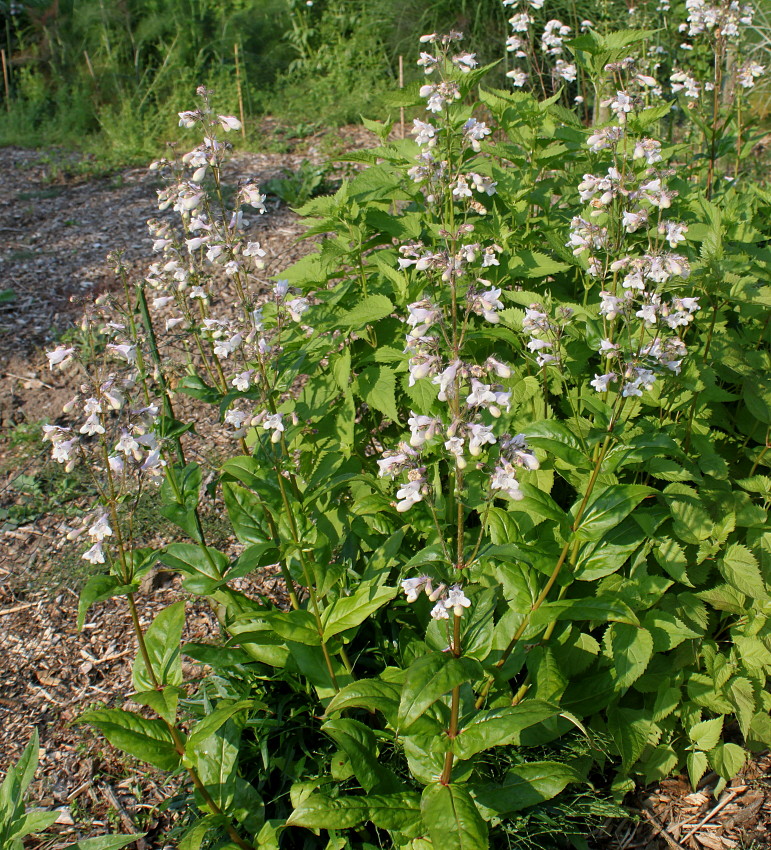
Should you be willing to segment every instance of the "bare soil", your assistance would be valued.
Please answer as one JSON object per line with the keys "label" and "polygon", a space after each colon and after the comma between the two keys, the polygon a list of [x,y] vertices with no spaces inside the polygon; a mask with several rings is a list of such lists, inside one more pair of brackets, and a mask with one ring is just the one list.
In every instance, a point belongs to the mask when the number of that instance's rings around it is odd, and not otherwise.
{"label": "bare soil", "polygon": [[[119,599],[101,603],[92,610],[81,633],[76,632],[77,588],[82,578],[80,563],[64,538],[74,515],[88,504],[76,481],[53,499],[46,450],[37,444],[37,429],[41,420],[56,421],[70,393],[67,376],[47,371],[44,351],[78,323],[83,302],[118,287],[106,255],[120,250],[131,273],[139,276],[153,259],[145,221],[156,214],[154,177],[143,169],[129,169],[106,176],[79,177],[67,155],[5,149],[0,168],[4,191],[0,200],[0,290],[13,289],[17,299],[0,305],[0,511],[0,581],[0,772],[17,759],[36,726],[40,736],[40,766],[30,794],[36,805],[60,810],[59,819],[46,838],[29,844],[53,849],[79,839],[108,832],[146,831],[138,850],[173,846],[173,814],[158,812],[158,805],[181,788],[179,781],[140,766],[73,721],[88,705],[122,706],[131,690],[130,665],[135,652],[127,611]],[[715,800],[716,776],[706,776],[696,793],[682,777],[639,792],[629,803],[636,817],[627,821],[609,821],[593,835],[590,846],[623,850],[771,848],[771,757],[760,756]],[[303,230],[296,216],[276,198],[270,198],[268,214],[255,221],[255,234],[276,264],[286,266],[308,249],[297,241]],[[228,169],[227,180],[250,176],[262,182],[307,159],[320,159],[320,139],[311,139],[289,154],[236,154]],[[184,596],[177,579],[157,576],[140,599],[142,619],[148,624],[157,610]],[[218,640],[217,620],[202,600],[189,599],[185,639],[204,643]],[[264,593],[280,603],[284,594],[280,579],[270,570],[244,580],[244,590]],[[347,129],[340,144],[352,147],[370,143],[362,128]],[[186,671],[193,682],[203,671],[191,664]],[[18,482],[25,475],[26,491]]]}

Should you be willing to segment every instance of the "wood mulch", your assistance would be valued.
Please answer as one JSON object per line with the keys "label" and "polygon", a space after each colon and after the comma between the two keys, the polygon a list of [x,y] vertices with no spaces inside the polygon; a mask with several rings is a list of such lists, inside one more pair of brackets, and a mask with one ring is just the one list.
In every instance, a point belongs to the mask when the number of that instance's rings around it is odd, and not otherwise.
{"label": "wood mulch", "polygon": [[[36,727],[40,737],[40,764],[29,796],[35,805],[60,811],[57,823],[47,835],[27,845],[54,850],[75,840],[108,832],[147,832],[137,850],[175,847],[173,827],[181,815],[171,806],[159,811],[160,804],[187,791],[181,778],[171,778],[123,756],[89,728],[72,724],[88,706],[122,706],[131,690],[131,664],[135,650],[126,606],[117,599],[93,607],[81,632],[77,632],[77,578],[68,574],[78,559],[65,539],[75,513],[87,506],[76,495],[69,504],[41,512],[22,523],[0,521],[0,774],[17,759]],[[79,318],[80,302],[116,287],[106,256],[110,251],[123,250],[126,264],[137,275],[153,260],[144,222],[156,213],[154,179],[144,169],[129,169],[111,176],[88,179],[68,176],[66,167],[52,173],[51,154],[5,149],[0,169],[4,190],[0,203],[0,289],[14,289],[17,300],[0,305],[0,436],[0,502],[0,509],[18,508],[25,498],[16,485],[21,471],[32,479],[45,469],[47,451],[16,446],[10,436],[23,425],[56,420],[71,394],[66,377],[46,371],[44,350]],[[589,846],[598,850],[722,850],[771,848],[771,757],[766,754],[756,759],[715,799],[716,776],[706,776],[695,793],[684,778],[670,779],[627,800],[634,819],[608,821],[591,836]],[[204,600],[185,595],[178,578],[158,574],[137,600],[145,623],[170,602],[187,597],[186,641],[215,642],[219,635],[218,622]],[[257,220],[254,234],[278,264],[286,266],[308,249],[296,241],[302,230],[295,214],[273,198],[267,215]],[[311,139],[289,154],[238,154],[227,171],[230,181],[249,174],[263,182],[307,158],[320,159],[319,139]],[[283,602],[283,585],[273,570],[242,580],[242,590]],[[359,147],[372,139],[360,128],[347,128],[341,144]],[[203,673],[201,666],[186,662],[186,672],[193,681]],[[66,165],[65,154],[53,155]]]}

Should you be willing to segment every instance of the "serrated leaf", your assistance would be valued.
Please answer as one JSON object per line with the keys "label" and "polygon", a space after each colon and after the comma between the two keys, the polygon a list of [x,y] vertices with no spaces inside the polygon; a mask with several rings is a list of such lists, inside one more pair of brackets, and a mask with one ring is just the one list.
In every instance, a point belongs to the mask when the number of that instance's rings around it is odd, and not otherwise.
{"label": "serrated leaf", "polygon": [[702,751],[708,752],[716,746],[720,740],[722,732],[724,718],[722,716],[700,722],[694,725],[688,732],[690,740]]}
{"label": "serrated leaf", "polygon": [[616,745],[622,758],[622,768],[627,769],[634,765],[643,751],[649,739],[651,728],[651,722],[647,712],[629,708],[621,708],[614,706],[608,709],[608,730]]}
{"label": "serrated leaf", "polygon": [[392,303],[386,296],[379,294],[374,294],[365,297],[355,306],[340,317],[339,324],[350,329],[357,329],[378,321],[390,315],[393,311],[394,307]]}
{"label": "serrated leaf", "polygon": [[356,384],[356,392],[370,407],[382,413],[394,422],[399,422],[400,416],[396,404],[395,392],[396,384],[396,374],[392,368],[385,366],[370,366],[358,376]]}
{"label": "serrated leaf", "polygon": [[743,766],[746,758],[746,754],[742,747],[732,743],[722,743],[717,745],[713,751],[708,754],[708,759],[714,770],[724,779],[729,780],[736,776]]}
{"label": "serrated leaf", "polygon": [[718,567],[726,582],[742,593],[757,599],[768,599],[768,594],[760,572],[757,560],[750,550],[742,544],[734,543],[729,545],[722,557],[718,561]]}
{"label": "serrated leaf", "polygon": [[688,772],[692,788],[696,789],[699,781],[706,771],[708,764],[707,757],[705,753],[698,751],[694,751],[687,754],[686,763]]}
{"label": "serrated leaf", "polygon": [[618,688],[627,688],[643,674],[650,660],[653,650],[653,640],[650,633],[645,629],[622,623],[615,623],[609,627],[609,641],[611,656],[617,675]]}

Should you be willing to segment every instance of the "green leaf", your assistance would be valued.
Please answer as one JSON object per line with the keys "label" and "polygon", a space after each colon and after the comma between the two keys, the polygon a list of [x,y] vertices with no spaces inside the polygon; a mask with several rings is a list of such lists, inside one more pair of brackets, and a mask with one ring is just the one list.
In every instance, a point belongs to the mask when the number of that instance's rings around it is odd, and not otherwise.
{"label": "green leaf", "polygon": [[161,563],[190,577],[202,576],[219,580],[230,562],[225,554],[210,547],[205,548],[196,544],[180,543],[172,543],[166,547],[159,557]]}
{"label": "green leaf", "polygon": [[628,769],[638,760],[649,740],[652,728],[652,724],[646,712],[629,708],[621,708],[614,706],[608,709],[607,717],[608,721],[608,730],[615,743],[622,758],[622,769]]}
{"label": "green leaf", "polygon": [[694,587],[688,576],[686,568],[688,563],[683,548],[673,540],[669,539],[665,539],[659,543],[653,551],[654,556],[659,564],[664,570],[669,575],[674,579],[689,587]]}
{"label": "green leaf", "polygon": [[707,757],[705,753],[697,751],[691,751],[686,758],[686,764],[692,788],[696,789],[699,781],[706,771],[708,764]]}
{"label": "green leaf", "polygon": [[267,611],[263,616],[277,634],[283,638],[289,640],[309,646],[320,646],[322,639],[318,631],[316,621],[310,611],[300,609],[286,612],[280,611]]}
{"label": "green leaf", "polygon": [[395,726],[400,694],[400,687],[396,684],[378,679],[362,679],[351,683],[340,690],[327,706],[325,714],[328,716],[335,712],[340,712],[352,708],[363,708],[369,711],[373,709],[381,711],[390,725]]}
{"label": "green leaf", "polygon": [[582,517],[581,522],[576,532],[576,537],[581,540],[592,541],[598,540],[608,531],[614,528],[636,508],[643,499],[655,493],[654,489],[641,485],[611,485],[599,494],[587,507]]}
{"label": "green leaf", "polygon": [[407,669],[398,712],[398,725],[401,730],[405,730],[421,716],[427,708],[458,685],[482,678],[483,672],[480,663],[475,659],[464,657],[456,658],[448,653],[432,653],[419,658]]}
{"label": "green leaf", "polygon": [[167,726],[161,719],[149,719],[118,709],[101,709],[84,713],[77,719],[77,723],[85,723],[95,727],[103,733],[109,742],[126,753],[166,771],[173,771],[178,767],[180,759]]}
{"label": "green leaf", "polygon": [[378,321],[390,315],[393,311],[394,307],[392,303],[385,295],[374,294],[365,297],[353,308],[339,318],[339,324],[352,330],[361,328],[367,325]]}
{"label": "green leaf", "polygon": [[186,746],[186,751],[191,758],[196,748],[206,739],[212,735],[228,720],[238,713],[246,710],[254,705],[253,700],[243,700],[232,702],[223,700],[218,703],[218,707],[196,723],[191,730]]}
{"label": "green leaf", "polygon": [[331,798],[321,794],[311,794],[297,806],[286,821],[287,826],[305,827],[311,829],[347,829],[355,827],[369,819],[367,797],[347,797]]}
{"label": "green leaf", "polygon": [[375,611],[384,605],[396,595],[399,588],[384,586],[361,585],[351,596],[341,597],[334,601],[322,614],[323,636],[325,641],[339,633],[358,626]]}
{"label": "green leaf", "polygon": [[577,437],[563,424],[555,420],[545,420],[528,426],[524,431],[528,444],[535,447],[543,448],[548,454],[558,458],[572,467],[580,469],[589,469],[591,465],[588,459],[583,452],[581,444]]}
{"label": "green leaf", "polygon": [[768,599],[768,594],[760,572],[757,560],[750,550],[746,546],[736,543],[729,545],[722,557],[718,561],[718,567],[726,582],[742,593],[757,599]]}
{"label": "green leaf", "polygon": [[374,732],[362,723],[348,718],[338,718],[327,722],[321,727],[338,745],[347,755],[359,783],[363,789],[369,793],[393,793],[403,790],[403,785],[391,771],[381,764],[378,758],[376,740]]}
{"label": "green leaf", "polygon": [[82,839],[75,843],[66,845],[62,850],[118,850],[144,837],[146,833],[137,833],[139,834],[121,835],[108,835]]}
{"label": "green leaf", "polygon": [[[241,728],[239,724],[230,719],[224,722],[214,733],[203,739],[198,738],[194,748],[186,748],[186,753],[194,762],[201,781],[218,807],[224,811],[230,810],[235,796]],[[205,801],[198,791],[196,797],[199,806],[205,805]]]}
{"label": "green leaf", "polygon": [[[180,642],[185,623],[185,601],[181,600],[160,611],[145,633],[145,643],[151,667],[158,684],[177,686],[182,684],[183,678],[181,665]],[[143,691],[154,689],[157,683],[149,675],[143,654],[139,653],[136,658],[132,670],[132,682],[136,691]]]}
{"label": "green leaf", "polygon": [[720,740],[722,732],[724,718],[722,716],[700,722],[691,727],[688,733],[690,739],[695,745],[699,749],[707,752],[715,748]]}
{"label": "green leaf", "polygon": [[653,640],[651,634],[645,629],[622,623],[615,623],[609,627],[609,637],[608,644],[611,650],[610,654],[617,673],[619,688],[627,688],[643,674],[651,658],[653,651]]}
{"label": "green leaf", "polygon": [[673,521],[673,528],[676,535],[684,542],[697,545],[711,535],[713,528],[713,524],[709,515],[694,489],[685,485],[674,483],[666,487],[664,491]]}
{"label": "green leaf", "polygon": [[17,840],[33,834],[41,832],[53,824],[59,816],[59,812],[55,811],[32,811],[24,813],[20,818],[13,821],[8,828],[7,840],[12,841]]}
{"label": "green leaf", "polygon": [[717,745],[713,751],[708,754],[708,758],[714,770],[724,779],[729,780],[736,776],[743,766],[746,758],[746,754],[742,747],[732,743],[722,743]]}
{"label": "green leaf", "polygon": [[108,575],[97,575],[91,577],[81,591],[78,608],[77,629],[81,631],[87,613],[91,606],[98,602],[115,596],[124,595],[136,590],[136,586],[132,584],[124,586],[118,578]]}
{"label": "green leaf", "polygon": [[421,801],[421,812],[434,846],[446,850],[488,850],[488,829],[468,791],[464,786],[436,784],[431,784],[424,789]]}
{"label": "green leaf", "polygon": [[131,697],[137,703],[148,706],[157,714],[164,719],[171,723],[175,722],[179,697],[182,692],[181,688],[171,686],[167,686],[160,690],[153,689],[136,693]]}
{"label": "green leaf", "polygon": [[356,393],[372,408],[382,413],[392,421],[398,422],[400,417],[395,398],[396,380],[396,374],[393,369],[387,366],[370,366],[359,375],[356,382]]}
{"label": "green leaf", "polygon": [[544,603],[533,613],[530,619],[531,626],[538,626],[547,625],[555,621],[578,621],[615,622],[626,623],[630,625],[639,626],[639,620],[627,605],[619,600],[600,597],[594,598],[567,599]]}
{"label": "green leaf", "polygon": [[518,742],[519,734],[525,729],[552,718],[560,714],[560,707],[540,700],[530,699],[517,705],[495,709],[476,715],[471,722],[460,731],[453,743],[453,748],[459,758],[467,759],[478,753],[496,746],[502,746]]}
{"label": "green leaf", "polygon": [[254,544],[264,543],[270,539],[270,533],[264,520],[265,514],[261,498],[253,492],[233,482],[226,481],[222,485],[222,494],[233,531],[241,543]]}
{"label": "green leaf", "polygon": [[500,784],[490,783],[473,787],[476,801],[483,806],[492,810],[498,815],[504,815],[525,809],[551,799],[561,792],[571,782],[578,782],[581,778],[577,771],[568,764],[552,761],[539,761],[520,764],[509,770]]}

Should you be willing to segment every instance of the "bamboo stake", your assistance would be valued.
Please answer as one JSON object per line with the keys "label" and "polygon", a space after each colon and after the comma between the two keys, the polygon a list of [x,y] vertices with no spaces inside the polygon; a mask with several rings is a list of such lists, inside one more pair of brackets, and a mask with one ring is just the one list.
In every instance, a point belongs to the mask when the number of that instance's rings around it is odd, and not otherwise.
{"label": "bamboo stake", "polygon": [[[399,88],[403,90],[404,84],[404,77],[403,56],[399,54]],[[405,139],[405,111],[403,105],[400,109],[400,130],[401,138]]]}
{"label": "bamboo stake", "polygon": [[10,91],[8,69],[5,49],[0,49],[0,55],[2,63],[2,68],[5,91],[6,109],[9,113],[11,109],[10,98]]}
{"label": "bamboo stake", "polygon": [[89,73],[93,80],[96,81],[96,76],[88,53],[85,49],[83,52]]}
{"label": "bamboo stake", "polygon": [[234,51],[236,75],[236,80],[241,126],[242,138],[245,142],[246,136],[243,100],[240,73],[239,50],[239,46],[237,42],[234,45]]}

